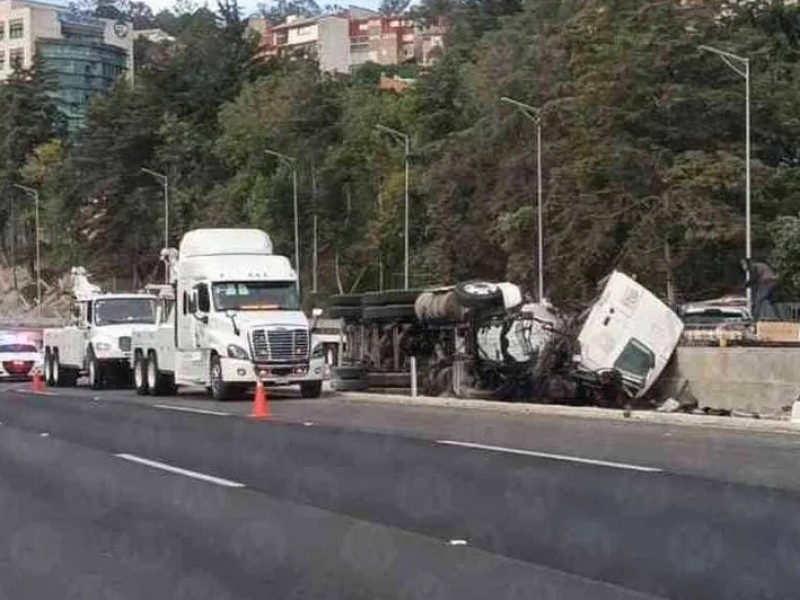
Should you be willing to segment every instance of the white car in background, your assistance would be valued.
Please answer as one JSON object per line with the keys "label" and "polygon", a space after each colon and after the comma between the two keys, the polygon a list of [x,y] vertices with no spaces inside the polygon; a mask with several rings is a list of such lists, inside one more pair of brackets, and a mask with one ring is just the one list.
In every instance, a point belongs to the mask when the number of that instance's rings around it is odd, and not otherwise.
{"label": "white car in background", "polygon": [[43,365],[42,354],[33,343],[23,340],[0,340],[0,379],[31,379],[37,369],[41,370]]}

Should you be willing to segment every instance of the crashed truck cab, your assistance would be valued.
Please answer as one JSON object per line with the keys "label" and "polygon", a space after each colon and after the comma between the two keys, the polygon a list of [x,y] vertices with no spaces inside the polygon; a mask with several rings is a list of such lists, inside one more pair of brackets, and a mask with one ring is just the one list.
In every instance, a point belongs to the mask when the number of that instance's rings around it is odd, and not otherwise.
{"label": "crashed truck cab", "polygon": [[179,251],[169,250],[161,254],[168,263],[174,287],[173,305],[164,304],[163,311],[174,315],[172,322],[161,326],[158,339],[149,347],[142,345],[136,348],[152,373],[148,387],[153,394],[180,385],[203,386],[208,388],[216,399],[227,399],[239,395],[259,378],[267,385],[299,385],[304,397],[318,396],[322,386],[324,359],[321,349],[313,348],[310,323],[301,309],[297,276],[286,257],[273,254],[271,240],[265,232],[253,229],[198,229],[184,235]]}
{"label": "crashed truck cab", "polygon": [[684,326],[681,320],[670,308],[651,292],[632,278],[615,270],[606,280],[602,293],[588,313],[578,336],[579,354],[575,356],[576,374],[586,386],[598,388],[609,383],[609,377],[617,377],[625,395],[631,398],[641,398],[653,385],[664,370],[681,338]]}

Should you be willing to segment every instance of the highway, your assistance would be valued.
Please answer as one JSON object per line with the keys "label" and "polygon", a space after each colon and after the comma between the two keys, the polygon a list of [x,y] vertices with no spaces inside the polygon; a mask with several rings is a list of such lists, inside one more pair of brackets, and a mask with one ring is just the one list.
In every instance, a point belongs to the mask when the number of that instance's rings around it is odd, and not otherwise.
{"label": "highway", "polygon": [[270,403],[275,417],[268,422],[248,419],[248,402],[215,403],[198,396],[139,398],[129,391],[51,390],[45,395],[31,394],[28,384],[0,384],[0,599],[188,599],[480,599],[505,600],[573,598],[796,599],[800,585],[800,473],[796,460],[800,436],[757,434],[539,416],[522,418],[439,409],[353,404],[329,395],[313,402],[280,395]]}

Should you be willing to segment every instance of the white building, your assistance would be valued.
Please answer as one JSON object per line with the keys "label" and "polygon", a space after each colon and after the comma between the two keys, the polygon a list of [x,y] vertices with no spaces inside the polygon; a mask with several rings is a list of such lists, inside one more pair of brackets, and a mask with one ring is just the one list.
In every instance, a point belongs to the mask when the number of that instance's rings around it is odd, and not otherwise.
{"label": "white building", "polygon": [[52,77],[54,87],[53,96],[60,111],[66,119],[70,130],[79,129],[84,123],[89,102],[94,95],[105,92],[122,76],[133,76],[133,39],[132,24],[128,22],[95,18],[63,7],[34,0],[0,0],[0,81],[9,78],[15,67],[30,68],[36,55],[40,58],[43,66]]}
{"label": "white building", "polygon": [[294,16],[288,17],[285,23],[271,28],[268,46],[274,54],[302,54],[316,58],[322,71],[348,73],[350,69],[350,56],[349,21],[348,16],[328,15],[319,17],[305,18]]}

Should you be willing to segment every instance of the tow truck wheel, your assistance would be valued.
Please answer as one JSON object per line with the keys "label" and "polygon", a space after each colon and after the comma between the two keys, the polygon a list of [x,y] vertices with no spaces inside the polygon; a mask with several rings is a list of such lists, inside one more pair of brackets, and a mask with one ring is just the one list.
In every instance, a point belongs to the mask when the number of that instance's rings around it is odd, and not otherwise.
{"label": "tow truck wheel", "polygon": [[88,359],[88,365],[87,367],[89,383],[92,389],[102,389],[104,386],[104,375],[102,367],[92,351],[90,351]]}
{"label": "tow truck wheel", "polygon": [[56,387],[60,387],[63,385],[58,352],[57,351],[52,354],[51,359],[51,375],[52,385]]}
{"label": "tow truck wheel", "polygon": [[147,376],[148,362],[140,353],[135,359],[133,372],[135,392],[139,395],[146,395],[149,393],[149,389]]}
{"label": "tow truck wheel", "polygon": [[320,397],[322,390],[322,381],[310,381],[306,382],[302,382],[300,386],[301,396],[308,399]]}
{"label": "tow truck wheel", "polygon": [[210,391],[213,399],[219,401],[224,401],[232,399],[238,388],[224,382],[220,359],[217,355],[212,355],[210,365]]}
{"label": "tow truck wheel", "polygon": [[52,356],[51,352],[48,347],[45,351],[43,370],[44,372],[44,378],[46,385],[53,387],[54,383],[52,377]]}

